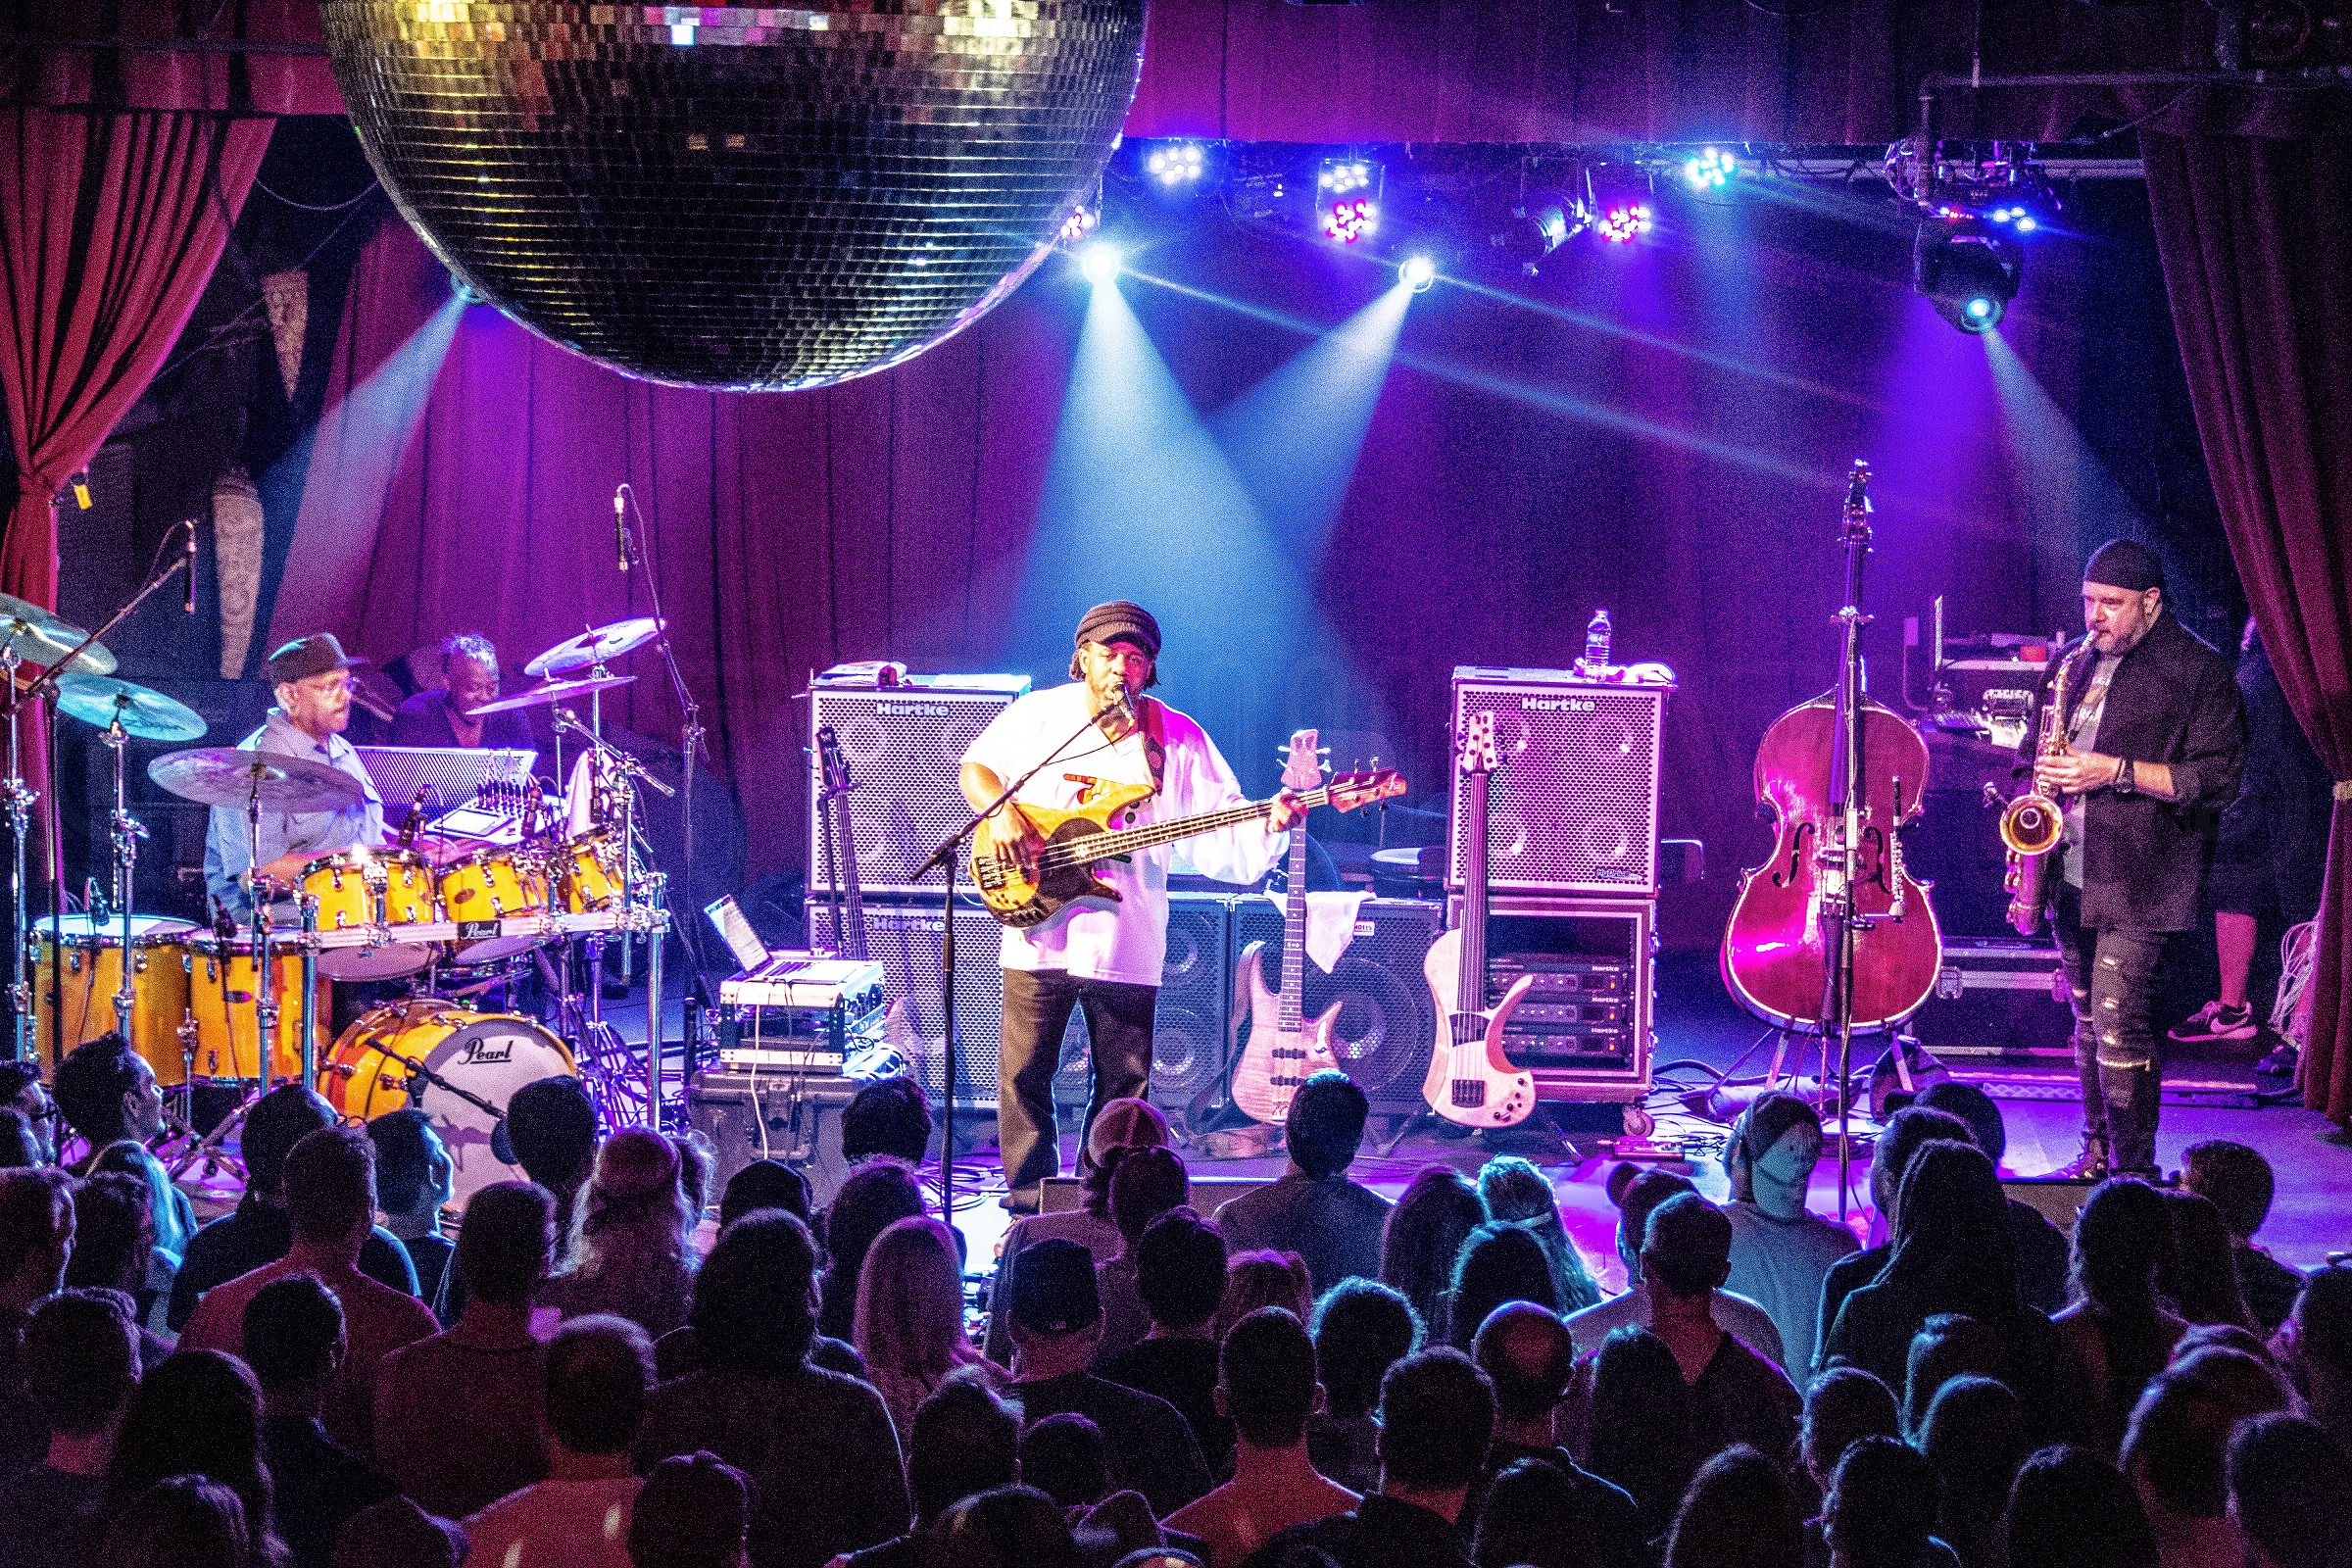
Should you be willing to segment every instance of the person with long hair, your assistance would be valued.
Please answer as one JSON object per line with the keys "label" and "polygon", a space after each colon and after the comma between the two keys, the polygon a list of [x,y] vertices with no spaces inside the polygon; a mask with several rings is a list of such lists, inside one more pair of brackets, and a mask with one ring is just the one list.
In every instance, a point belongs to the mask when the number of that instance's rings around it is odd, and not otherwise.
{"label": "person with long hair", "polygon": [[691,1306],[696,1258],[689,1240],[699,1218],[681,1182],[678,1152],[668,1139],[643,1129],[627,1129],[608,1140],[597,1152],[595,1169],[576,1205],[564,1267],[541,1287],[539,1304],[558,1308],[565,1318],[603,1312],[633,1320],[656,1338],[685,1323]]}
{"label": "person with long hair", "polygon": [[2019,1376],[2013,1387],[2027,1403],[2030,1428],[2039,1443],[2070,1437],[2080,1418],[2064,1356],[2048,1320],[2023,1300],[2016,1239],[2006,1197],[1990,1159],[1973,1145],[1937,1138],[1916,1150],[1900,1183],[1893,1249],[1877,1278],[1848,1297],[1822,1337],[1821,1365],[1853,1364],[1871,1372],[1894,1391],[1906,1388],[1911,1341],[1931,1316],[1955,1312],[1984,1322],[2004,1339]]}
{"label": "person with long hair", "polygon": [[1472,1184],[1450,1166],[1432,1162],[1418,1171],[1395,1205],[1384,1227],[1380,1279],[1402,1294],[1434,1335],[1445,1336],[1444,1310],[1457,1258],[1468,1236],[1489,1218],[1484,1200]]}
{"label": "person with long hair", "polygon": [[2035,1451],[2021,1467],[2011,1490],[2000,1528],[2001,1554],[2007,1568],[2146,1568],[2157,1560],[2151,1526],[2133,1490],[2114,1464],[2084,1447],[2061,1444]]}
{"label": "person with long hair", "polygon": [[110,1568],[250,1568],[263,1559],[254,1551],[243,1503],[234,1490],[197,1474],[180,1474],[161,1480],[129,1502],[111,1522],[94,1559]]}
{"label": "person with long hair", "polygon": [[2114,1177],[2096,1186],[2079,1216],[2074,1239],[2073,1283],[2076,1301],[2054,1319],[2069,1363],[2088,1396],[2088,1438],[2101,1456],[2114,1458],[2120,1450],[2130,1414],[2143,1388],[2164,1368],[2186,1324],[2157,1298],[2156,1275],[2172,1246],[2171,1216],[2161,1193],[2136,1177]]}
{"label": "person with long hair", "polygon": [[1797,1499],[1780,1466],[1747,1445],[1735,1445],[1709,1458],[1695,1474],[1677,1510],[1665,1547],[1664,1568],[1720,1568],[1736,1562],[1745,1568],[1801,1568],[1805,1560],[1805,1535]]}
{"label": "person with long hair", "polygon": [[1528,1300],[1548,1310],[1558,1311],[1555,1278],[1542,1244],[1523,1224],[1497,1221],[1482,1225],[1462,1247],[1447,1302],[1448,1343],[1468,1353],[1487,1315],[1507,1300]]}
{"label": "person with long hair", "polygon": [[1609,1333],[1594,1363],[1586,1469],[1626,1491],[1635,1500],[1642,1539],[1655,1541],[1667,1533],[1680,1500],[1702,1459],[1692,1445],[1691,1396],[1672,1350],[1649,1330],[1628,1325]]}
{"label": "person with long hair", "polygon": [[1478,1192],[1492,1220],[1521,1224],[1542,1245],[1554,1285],[1554,1309],[1564,1314],[1599,1303],[1602,1294],[1580,1250],[1567,1232],[1551,1185],[1530,1161],[1515,1155],[1499,1155],[1489,1160],[1478,1173]]}
{"label": "person with long hair", "polygon": [[1955,1550],[1964,1568],[1993,1568],[1998,1562],[1998,1527],[2014,1479],[2028,1452],[2023,1404],[2005,1385],[1989,1378],[1972,1375],[1950,1379],[1935,1396],[1915,1442],[1943,1485],[1936,1534]]}
{"label": "person with long hair", "polygon": [[961,1273],[953,1237],[944,1223],[927,1215],[896,1220],[873,1241],[860,1267],[854,1340],[867,1367],[867,1379],[882,1395],[898,1433],[911,1433],[918,1408],[957,1368],[974,1367],[992,1389],[1004,1386],[1009,1374],[986,1359],[971,1343],[964,1325]]}
{"label": "person with long hair", "polygon": [[2221,1324],[2255,1330],[2256,1321],[2242,1291],[2230,1228],[2219,1206],[2204,1196],[2182,1189],[2162,1190],[2172,1225],[2173,1245],[2158,1267],[2158,1292],[2189,1325]]}
{"label": "person with long hair", "polygon": [[894,1222],[925,1213],[922,1190],[906,1168],[889,1161],[876,1161],[858,1169],[844,1181],[824,1218],[824,1240],[829,1262],[821,1278],[818,1334],[845,1341],[853,1339],[863,1259],[874,1240]]}
{"label": "person with long hair", "polygon": [[261,1389],[240,1359],[220,1351],[198,1349],[174,1352],[146,1375],[131,1396],[110,1456],[98,1520],[107,1537],[151,1488],[173,1477],[200,1476],[228,1490],[239,1501],[250,1559],[259,1568],[282,1568],[291,1560],[275,1533],[271,1479],[264,1455]]}

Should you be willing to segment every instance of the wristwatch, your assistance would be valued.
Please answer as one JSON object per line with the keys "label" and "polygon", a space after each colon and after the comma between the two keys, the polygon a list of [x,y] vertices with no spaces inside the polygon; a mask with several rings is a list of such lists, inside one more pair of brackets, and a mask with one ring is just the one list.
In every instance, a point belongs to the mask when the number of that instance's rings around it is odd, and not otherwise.
{"label": "wristwatch", "polygon": [[2119,759],[2118,770],[2112,786],[2118,794],[2128,796],[2135,794],[2134,769],[2132,760],[2129,758]]}

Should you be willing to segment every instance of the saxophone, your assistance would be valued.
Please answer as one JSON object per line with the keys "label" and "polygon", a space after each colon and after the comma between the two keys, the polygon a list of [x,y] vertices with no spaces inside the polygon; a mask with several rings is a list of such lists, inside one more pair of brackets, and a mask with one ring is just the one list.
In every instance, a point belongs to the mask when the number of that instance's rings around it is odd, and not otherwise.
{"label": "saxophone", "polygon": [[[2011,897],[2007,911],[2010,924],[2023,936],[2032,937],[2039,931],[2047,897],[2048,858],[2061,842],[2063,831],[2063,803],[2041,793],[2030,777],[2024,791],[2004,805],[1997,830],[2007,852],[2005,886]],[[2068,684],[2076,652],[2064,654],[2040,714],[2035,751],[2037,759],[2065,753],[2069,745],[2061,726]]]}

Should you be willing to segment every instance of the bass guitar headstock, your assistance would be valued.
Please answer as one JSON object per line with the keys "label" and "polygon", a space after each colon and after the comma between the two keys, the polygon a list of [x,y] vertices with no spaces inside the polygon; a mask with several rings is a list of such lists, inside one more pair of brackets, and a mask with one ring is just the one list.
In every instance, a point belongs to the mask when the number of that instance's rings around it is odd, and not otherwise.
{"label": "bass guitar headstock", "polygon": [[1467,776],[1490,773],[1499,767],[1499,754],[1496,742],[1494,714],[1490,710],[1469,714],[1463,728],[1457,760],[1460,771]]}
{"label": "bass guitar headstock", "polygon": [[1376,768],[1337,775],[1328,788],[1328,802],[1337,811],[1348,812],[1360,807],[1404,794],[1407,785],[1401,774],[1395,769]]}
{"label": "bass guitar headstock", "polygon": [[1294,733],[1290,741],[1281,782],[1285,789],[1301,793],[1315,790],[1322,782],[1321,752],[1317,746],[1319,733],[1316,729],[1302,729]]}
{"label": "bass guitar headstock", "polygon": [[824,793],[840,794],[854,787],[839,744],[837,733],[831,725],[818,727],[814,736],[820,761]]}

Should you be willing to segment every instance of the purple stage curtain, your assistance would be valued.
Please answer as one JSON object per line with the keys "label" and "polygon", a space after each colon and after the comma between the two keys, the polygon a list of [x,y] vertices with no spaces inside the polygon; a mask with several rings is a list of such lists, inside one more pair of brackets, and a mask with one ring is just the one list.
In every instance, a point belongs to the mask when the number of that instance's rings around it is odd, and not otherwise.
{"label": "purple stage curtain", "polygon": [[2146,135],[2143,152],[2169,295],[2207,461],[2242,580],[2284,695],[2322,759],[2338,781],[2318,936],[2310,1046],[2302,1073],[2305,1102],[2352,1125],[2352,139]]}

